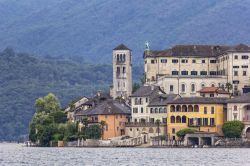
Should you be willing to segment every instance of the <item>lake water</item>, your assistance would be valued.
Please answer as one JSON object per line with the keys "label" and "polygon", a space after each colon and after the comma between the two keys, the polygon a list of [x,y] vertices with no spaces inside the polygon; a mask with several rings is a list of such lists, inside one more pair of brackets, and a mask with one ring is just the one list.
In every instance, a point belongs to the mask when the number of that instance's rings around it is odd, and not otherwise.
{"label": "lake water", "polygon": [[201,149],[158,148],[48,148],[26,147],[22,147],[21,145],[13,144],[2,144],[0,146],[0,166],[9,165],[30,165],[34,166],[39,165],[56,165],[60,166],[67,165],[99,165],[103,166],[114,165],[114,166],[121,165],[159,165],[163,166],[168,165],[205,165],[232,166],[236,165],[243,166],[247,165],[250,166],[250,149],[211,149],[207,148]]}

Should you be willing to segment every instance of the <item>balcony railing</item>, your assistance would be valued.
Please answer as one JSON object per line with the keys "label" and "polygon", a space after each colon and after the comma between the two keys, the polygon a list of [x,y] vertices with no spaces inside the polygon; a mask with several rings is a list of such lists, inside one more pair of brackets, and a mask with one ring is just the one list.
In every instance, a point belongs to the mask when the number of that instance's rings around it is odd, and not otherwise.
{"label": "balcony railing", "polygon": [[208,125],[200,124],[190,124],[189,122],[188,127],[215,127],[217,125],[213,124]]}
{"label": "balcony railing", "polygon": [[[157,123],[149,122],[129,122],[124,124],[126,125],[124,126],[129,127],[154,127],[158,126],[158,125]],[[159,123],[159,126],[164,126],[168,124],[166,123],[160,122],[162,123]]]}

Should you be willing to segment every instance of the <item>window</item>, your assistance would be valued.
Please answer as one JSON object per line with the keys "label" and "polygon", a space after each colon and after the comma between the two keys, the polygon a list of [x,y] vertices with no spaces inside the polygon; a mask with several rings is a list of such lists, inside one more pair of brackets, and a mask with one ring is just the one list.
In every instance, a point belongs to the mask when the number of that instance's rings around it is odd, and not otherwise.
{"label": "window", "polygon": [[175,70],[176,71],[172,71],[172,75],[178,75],[179,73],[179,72]]}
{"label": "window", "polygon": [[181,62],[184,63],[188,63],[188,60],[186,59],[182,59]]}
{"label": "window", "polygon": [[213,108],[215,107],[211,107],[211,114],[214,114],[215,109]]}
{"label": "window", "polygon": [[233,113],[234,120],[237,120],[237,113]]}
{"label": "window", "polygon": [[146,98],[146,104],[148,102],[148,98]]}
{"label": "window", "polygon": [[234,71],[234,76],[238,76],[238,71]]}
{"label": "window", "polygon": [[204,114],[207,114],[207,107],[204,107]]}
{"label": "window", "polygon": [[191,87],[191,91],[194,92],[195,92],[195,84],[192,84]]}
{"label": "window", "polygon": [[239,68],[239,66],[233,66],[233,68]]}
{"label": "window", "polygon": [[215,119],[214,118],[210,118],[210,126],[214,126],[215,124]]}
{"label": "window", "polygon": [[116,115],[116,119],[118,119],[118,115]]}
{"label": "window", "polygon": [[123,67],[123,73],[126,73],[126,67]]}
{"label": "window", "polygon": [[242,59],[247,59],[250,58],[246,55],[242,55]]}
{"label": "window", "polygon": [[167,63],[167,59],[161,59],[161,63]]}
{"label": "window", "polygon": [[170,92],[173,92],[174,86],[172,85],[170,85]]}
{"label": "window", "polygon": [[204,88],[205,86],[204,82],[202,85],[201,83],[201,88]]}
{"label": "window", "polygon": [[138,108],[133,108],[133,113],[138,113]]}
{"label": "window", "polygon": [[191,71],[191,75],[199,75],[197,73],[199,72],[195,71]]}
{"label": "window", "polygon": [[202,63],[206,63],[206,61],[204,60],[202,60]]}
{"label": "window", "polygon": [[156,62],[153,60],[151,60],[151,64],[154,64]]}
{"label": "window", "polygon": [[181,71],[181,75],[188,75],[188,71]]}
{"label": "window", "polygon": [[204,126],[208,126],[208,118],[203,118],[203,124]]}
{"label": "window", "polygon": [[194,59],[193,58],[192,63],[196,63],[196,60]]}
{"label": "window", "polygon": [[216,63],[216,60],[210,60],[210,63]]}
{"label": "window", "polygon": [[143,106],[141,109],[141,113],[143,113]]}
{"label": "window", "polygon": [[239,84],[239,80],[233,80],[233,84]]}
{"label": "window", "polygon": [[172,128],[172,134],[175,134],[175,128]]}
{"label": "window", "polygon": [[[214,94],[210,94],[210,97],[214,97]],[[205,96],[204,95],[204,97],[205,97]]]}
{"label": "window", "polygon": [[210,75],[217,75],[217,72],[215,71],[210,71]]}
{"label": "window", "polygon": [[248,66],[246,65],[242,65],[242,68],[248,68]]}
{"label": "window", "polygon": [[178,63],[178,59],[172,59],[172,63]]}
{"label": "window", "polygon": [[105,129],[106,127],[106,131],[108,131],[108,125],[106,123]]}
{"label": "window", "polygon": [[234,59],[237,60],[238,58],[237,54],[236,56],[235,54]]}
{"label": "window", "polygon": [[200,71],[200,75],[207,75],[207,71]]}
{"label": "window", "polygon": [[246,76],[247,75],[247,71],[243,71],[243,76]]}
{"label": "window", "polygon": [[181,84],[181,91],[184,92],[185,92],[185,84]]}

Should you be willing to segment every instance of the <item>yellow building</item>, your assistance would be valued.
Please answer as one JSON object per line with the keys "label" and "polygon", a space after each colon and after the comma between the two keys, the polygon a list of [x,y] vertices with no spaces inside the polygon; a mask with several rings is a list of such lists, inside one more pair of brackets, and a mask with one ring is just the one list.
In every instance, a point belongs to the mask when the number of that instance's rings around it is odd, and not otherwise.
{"label": "yellow building", "polygon": [[180,130],[186,128],[192,128],[198,131],[202,131],[207,132],[216,133],[223,136],[222,130],[222,126],[224,122],[226,117],[226,113],[225,108],[227,98],[210,98],[192,97],[187,98],[179,98],[175,100],[168,105],[170,111],[168,113],[167,127],[167,131],[169,139],[174,140],[178,139],[176,133]]}

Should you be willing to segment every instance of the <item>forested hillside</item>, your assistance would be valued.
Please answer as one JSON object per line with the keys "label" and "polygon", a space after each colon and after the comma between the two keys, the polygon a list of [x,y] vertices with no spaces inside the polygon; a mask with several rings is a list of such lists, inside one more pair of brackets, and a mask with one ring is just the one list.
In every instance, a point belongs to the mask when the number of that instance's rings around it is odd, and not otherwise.
{"label": "forested hillside", "polygon": [[[94,94],[98,90],[108,90],[110,85],[112,84],[112,69],[111,65],[93,65],[83,62],[80,57],[72,59],[47,57],[43,58],[23,53],[15,53],[12,49],[8,48],[1,52],[0,53],[0,127],[0,140],[11,140],[20,138],[21,135],[27,134],[29,123],[34,112],[34,103],[36,98],[43,96],[51,92],[57,95],[62,103],[60,103],[64,106],[71,101],[80,96],[89,96]],[[134,77],[139,79],[142,75],[143,67],[134,67]]]}
{"label": "forested hillside", "polygon": [[0,0],[0,49],[4,49],[8,46],[12,46],[18,50],[41,55],[66,56],[80,56],[85,57],[86,61],[91,61],[96,63],[109,62],[110,50],[119,44],[123,43],[133,50],[134,59],[136,63],[140,60],[144,47],[144,43],[147,39],[151,45],[151,49],[164,49],[173,45],[178,44],[193,43],[198,44],[234,44],[243,43],[250,44],[250,21],[249,17],[250,13],[250,0],[143,0],[43,0]]}

